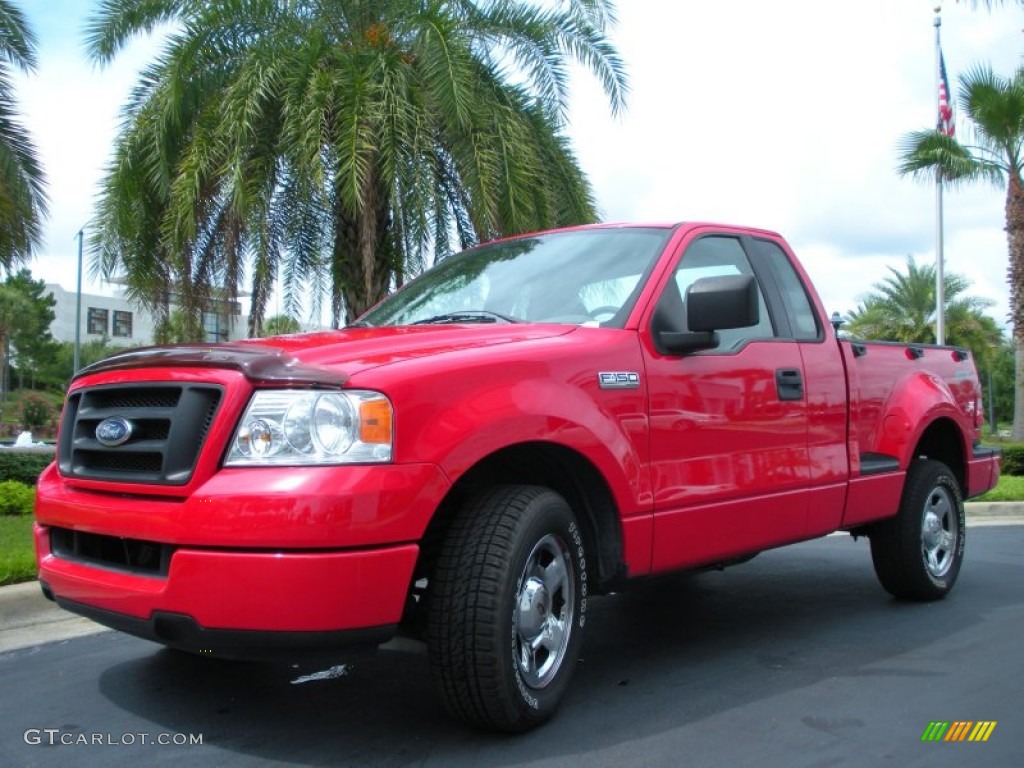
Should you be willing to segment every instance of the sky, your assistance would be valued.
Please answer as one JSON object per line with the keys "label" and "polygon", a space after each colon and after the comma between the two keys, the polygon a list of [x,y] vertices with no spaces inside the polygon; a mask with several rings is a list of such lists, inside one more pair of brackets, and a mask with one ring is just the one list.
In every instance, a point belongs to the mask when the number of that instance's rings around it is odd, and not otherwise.
{"label": "sky", "polygon": [[[935,186],[896,175],[899,139],[908,132],[934,127],[936,112],[934,0],[865,0],[842,4],[825,0],[674,2],[667,0],[618,0],[618,23],[609,34],[625,62],[631,88],[625,113],[614,118],[596,80],[579,70],[573,77],[568,131],[605,221],[710,221],[762,227],[782,233],[805,265],[829,312],[847,313],[892,268],[903,270],[908,255],[923,263],[936,260]],[[11,0],[24,10],[39,39],[39,69],[19,80],[18,100],[47,174],[51,209],[43,247],[29,266],[35,276],[74,292],[77,272],[77,233],[91,218],[102,171],[110,157],[121,108],[142,66],[157,53],[157,40],[136,40],[109,67],[96,67],[84,57],[83,30],[97,0]],[[944,191],[944,267],[971,280],[970,294],[994,301],[989,313],[1003,325],[1009,310],[1003,188],[974,186]],[[984,62],[1005,76],[1024,64],[1024,11],[1013,1],[991,11],[948,1],[942,9],[942,47],[952,90],[958,92],[958,74]],[[89,279],[87,253],[83,292],[111,294],[114,288]],[[957,137],[969,141],[968,124],[956,109]]]}

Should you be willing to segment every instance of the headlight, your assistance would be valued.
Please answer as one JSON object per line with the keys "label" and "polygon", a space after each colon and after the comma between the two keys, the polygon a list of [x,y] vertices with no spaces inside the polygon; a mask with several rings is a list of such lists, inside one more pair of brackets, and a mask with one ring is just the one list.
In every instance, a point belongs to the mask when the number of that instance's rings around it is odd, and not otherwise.
{"label": "headlight", "polygon": [[364,391],[261,390],[254,394],[236,430],[225,464],[233,466],[328,464],[389,462],[392,456],[393,424],[392,408],[387,398],[379,393]]}

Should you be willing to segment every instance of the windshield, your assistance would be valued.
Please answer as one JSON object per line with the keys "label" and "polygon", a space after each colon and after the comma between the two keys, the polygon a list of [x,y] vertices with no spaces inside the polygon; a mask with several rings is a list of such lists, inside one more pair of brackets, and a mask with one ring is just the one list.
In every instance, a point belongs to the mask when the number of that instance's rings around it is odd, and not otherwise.
{"label": "windshield", "polygon": [[639,228],[583,230],[541,234],[484,245],[447,258],[364,315],[355,325],[378,326],[442,323],[538,322],[622,327],[646,277],[670,235],[669,229]]}

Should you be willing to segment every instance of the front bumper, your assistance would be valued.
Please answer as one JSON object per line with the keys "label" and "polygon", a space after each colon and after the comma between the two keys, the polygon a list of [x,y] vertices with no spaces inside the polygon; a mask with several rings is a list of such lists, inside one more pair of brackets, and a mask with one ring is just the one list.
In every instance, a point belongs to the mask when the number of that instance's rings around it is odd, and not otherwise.
{"label": "front bumper", "polygon": [[48,527],[35,525],[40,580],[45,590],[63,607],[117,629],[188,650],[251,658],[263,657],[264,651],[289,649],[299,653],[359,643],[387,641],[401,618],[419,549],[413,544],[362,551],[315,553],[243,552],[179,549],[173,553],[167,577],[136,575],[56,557],[50,550]]}
{"label": "front bumper", "polygon": [[[189,650],[258,658],[264,648],[317,648],[387,640],[401,619],[419,552],[418,541],[449,484],[433,465],[389,465],[377,467],[282,468],[222,471],[185,499],[104,493],[67,485],[52,466],[42,474],[37,490],[35,537],[40,580],[59,605],[118,629]],[[160,550],[159,564],[139,562],[138,552]],[[83,539],[88,546],[70,546]]]}
{"label": "front bumper", "polygon": [[287,632],[209,629],[202,626],[187,615],[155,611],[149,620],[141,619],[54,597],[48,585],[43,584],[43,592],[66,610],[91,619],[108,627],[171,647],[213,657],[253,661],[296,661],[322,658],[336,660],[372,654],[378,646],[386,642],[397,633],[397,625],[391,625],[354,630],[311,632]]}

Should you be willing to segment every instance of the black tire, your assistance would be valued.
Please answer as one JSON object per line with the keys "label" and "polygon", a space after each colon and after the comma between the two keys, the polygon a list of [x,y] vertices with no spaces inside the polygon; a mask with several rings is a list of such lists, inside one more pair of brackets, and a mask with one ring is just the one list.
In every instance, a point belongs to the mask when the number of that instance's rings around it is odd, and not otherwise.
{"label": "black tire", "polygon": [[965,511],[960,487],[951,470],[942,462],[920,459],[913,462],[908,470],[898,515],[876,525],[870,533],[872,559],[876,573],[883,587],[895,597],[923,601],[934,600],[944,597],[955,584],[962,564],[965,542]]}
{"label": "black tire", "polygon": [[531,486],[498,486],[470,499],[458,513],[443,544],[429,588],[427,643],[432,675],[450,713],[469,726],[516,733],[537,726],[551,717],[560,703],[578,658],[587,602],[586,560],[581,532],[569,506],[561,496],[546,488]]}

